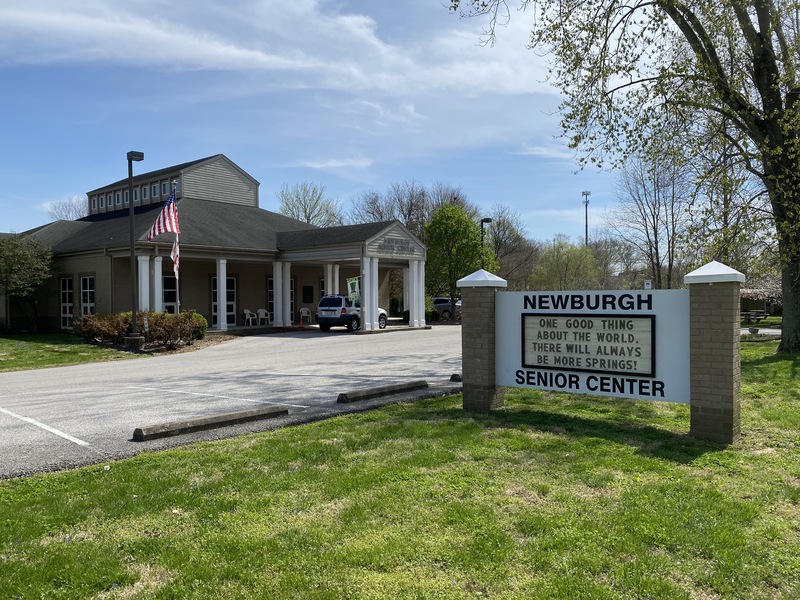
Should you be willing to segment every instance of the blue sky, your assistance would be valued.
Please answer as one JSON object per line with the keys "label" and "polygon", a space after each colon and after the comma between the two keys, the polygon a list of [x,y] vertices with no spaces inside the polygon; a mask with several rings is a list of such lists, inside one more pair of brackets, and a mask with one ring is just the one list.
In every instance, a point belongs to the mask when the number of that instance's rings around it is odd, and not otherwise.
{"label": "blue sky", "polygon": [[127,176],[126,151],[144,151],[145,161],[134,165],[138,174],[222,152],[260,182],[261,208],[278,210],[277,192],[284,183],[315,182],[347,207],[366,190],[386,191],[391,184],[414,180],[427,185],[438,182],[461,188],[470,201],[487,211],[500,203],[519,213],[531,238],[545,241],[560,233],[581,241],[585,227],[581,191],[590,189],[589,226],[593,230],[614,204],[615,174],[590,168],[579,173],[574,155],[558,137],[557,93],[546,81],[546,60],[527,48],[531,14],[514,12],[510,25],[499,30],[495,46],[481,45],[482,19],[460,19],[447,11],[444,0],[291,0],[191,0],[133,0],[124,4],[107,0],[41,0],[0,5],[0,121],[3,133],[0,148],[0,231],[23,231],[48,222],[47,204],[81,194]]}

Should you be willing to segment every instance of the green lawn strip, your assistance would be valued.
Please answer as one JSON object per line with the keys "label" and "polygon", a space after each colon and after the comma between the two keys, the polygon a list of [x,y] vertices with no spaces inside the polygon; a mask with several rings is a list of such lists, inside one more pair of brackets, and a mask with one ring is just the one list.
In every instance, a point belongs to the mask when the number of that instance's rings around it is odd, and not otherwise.
{"label": "green lawn strip", "polygon": [[0,334],[0,372],[105,361],[126,359],[136,356],[136,354],[85,343],[81,338],[70,334]]}
{"label": "green lawn strip", "polygon": [[688,437],[688,406],[509,389],[506,407],[488,414],[463,413],[459,397],[422,401],[272,432],[178,449],[73,471],[0,482],[0,598],[267,598],[791,598],[800,596],[800,464],[795,357],[775,356],[775,345],[753,344],[743,350],[743,441],[729,448]]}

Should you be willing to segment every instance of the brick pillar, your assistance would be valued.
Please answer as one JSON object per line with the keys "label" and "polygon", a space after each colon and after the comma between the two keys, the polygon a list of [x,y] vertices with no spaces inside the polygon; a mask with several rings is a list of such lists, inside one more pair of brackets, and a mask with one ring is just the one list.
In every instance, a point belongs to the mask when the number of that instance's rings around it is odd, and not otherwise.
{"label": "brick pillar", "polygon": [[726,444],[736,443],[740,436],[740,287],[744,280],[744,275],[717,262],[713,262],[685,276],[685,283],[689,285],[690,303],[690,370],[691,398],[690,435]]}
{"label": "brick pillar", "polygon": [[458,281],[458,285],[462,292],[462,396],[463,410],[488,411],[503,405],[504,397],[504,389],[495,385],[495,300],[498,289],[506,286],[506,281],[480,269],[479,271]]}

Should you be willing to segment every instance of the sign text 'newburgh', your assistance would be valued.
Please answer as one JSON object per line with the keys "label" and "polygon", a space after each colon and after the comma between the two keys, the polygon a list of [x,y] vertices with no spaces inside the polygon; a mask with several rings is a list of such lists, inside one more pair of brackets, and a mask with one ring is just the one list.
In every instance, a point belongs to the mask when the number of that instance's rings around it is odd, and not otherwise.
{"label": "sign text 'newburgh'", "polygon": [[573,310],[577,311],[588,310],[593,311],[597,310],[610,311],[618,310],[627,311],[653,311],[652,293],[631,293],[615,294],[593,293],[541,294],[525,294],[524,299],[524,310]]}

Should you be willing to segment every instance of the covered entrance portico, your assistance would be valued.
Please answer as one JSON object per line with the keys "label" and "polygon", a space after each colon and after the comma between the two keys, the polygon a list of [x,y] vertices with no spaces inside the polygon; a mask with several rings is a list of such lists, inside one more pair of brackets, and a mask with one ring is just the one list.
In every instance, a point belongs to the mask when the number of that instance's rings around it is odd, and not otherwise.
{"label": "covered entrance portico", "polygon": [[[425,246],[399,222],[394,221],[282,233],[278,235],[279,260],[274,263],[273,272],[282,274],[280,286],[275,279],[276,327],[286,323],[287,309],[287,283],[290,279],[293,265],[322,265],[326,294],[346,293],[347,289],[343,284],[343,279],[358,278],[362,309],[362,329],[373,330],[378,328],[378,306],[382,297],[381,284],[389,270],[401,269],[403,273],[403,305],[409,312],[409,327],[425,327]],[[278,322],[278,314],[282,314],[284,321]]]}
{"label": "covered entrance portico", "polygon": [[[276,327],[289,327],[299,322],[301,310],[313,315],[320,297],[325,294],[348,293],[348,281],[353,282],[361,297],[361,329],[378,330],[378,306],[390,301],[390,274],[402,272],[403,308],[409,311],[409,327],[425,327],[425,246],[398,221],[277,233],[277,251],[264,249],[197,248],[183,242],[181,250],[181,271],[178,283],[182,309],[195,308],[207,318],[211,328],[226,332],[231,325],[247,325],[242,316],[245,309],[255,312],[263,307],[268,315],[267,323],[258,320],[258,324]],[[165,309],[165,279],[172,275],[171,260],[163,255],[170,247],[154,245],[152,253],[140,252],[137,256],[140,309],[161,311]]]}

